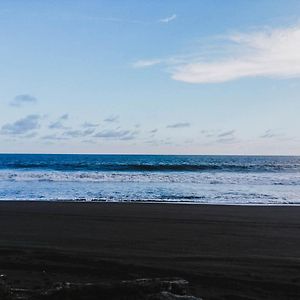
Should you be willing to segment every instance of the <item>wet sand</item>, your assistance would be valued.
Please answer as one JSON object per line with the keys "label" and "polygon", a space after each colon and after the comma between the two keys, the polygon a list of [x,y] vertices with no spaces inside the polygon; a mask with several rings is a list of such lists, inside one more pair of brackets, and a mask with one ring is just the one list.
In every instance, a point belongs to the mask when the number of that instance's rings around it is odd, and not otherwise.
{"label": "wet sand", "polygon": [[92,282],[149,277],[181,277],[191,282],[193,294],[208,299],[300,299],[300,207],[266,207],[145,204],[47,202],[4,202],[0,201],[0,274],[6,274],[10,285],[17,287],[27,287],[38,289],[52,285],[55,281]]}

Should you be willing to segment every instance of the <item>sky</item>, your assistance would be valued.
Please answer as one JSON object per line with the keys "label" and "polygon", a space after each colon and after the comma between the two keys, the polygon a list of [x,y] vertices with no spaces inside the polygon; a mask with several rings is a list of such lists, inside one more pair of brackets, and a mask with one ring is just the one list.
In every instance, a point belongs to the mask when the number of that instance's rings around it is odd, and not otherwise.
{"label": "sky", "polygon": [[300,155],[300,0],[294,0],[116,0],[44,1],[36,0],[1,0],[0,5],[0,153],[78,153],[191,154]]}

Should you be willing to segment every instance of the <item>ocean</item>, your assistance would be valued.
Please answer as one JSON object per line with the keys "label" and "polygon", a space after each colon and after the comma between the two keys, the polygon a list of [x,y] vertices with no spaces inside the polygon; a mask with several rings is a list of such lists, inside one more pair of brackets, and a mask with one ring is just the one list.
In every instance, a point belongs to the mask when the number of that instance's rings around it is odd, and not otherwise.
{"label": "ocean", "polygon": [[0,200],[28,200],[51,201],[55,200],[86,201],[135,202],[137,201],[210,204],[224,204],[295,205],[300,204],[300,157],[280,156],[196,156],[174,155],[63,155],[29,154],[0,154]]}

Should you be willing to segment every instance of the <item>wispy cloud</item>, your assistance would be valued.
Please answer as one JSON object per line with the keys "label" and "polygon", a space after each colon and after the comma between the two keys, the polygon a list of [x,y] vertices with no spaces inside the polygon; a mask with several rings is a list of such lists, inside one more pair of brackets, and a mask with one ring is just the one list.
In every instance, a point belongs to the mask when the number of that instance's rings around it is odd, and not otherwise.
{"label": "wispy cloud", "polygon": [[220,138],[231,136],[233,136],[235,132],[235,130],[229,130],[231,131],[227,131],[219,133],[218,136]]}
{"label": "wispy cloud", "polygon": [[138,133],[137,131],[123,130],[104,130],[102,131],[97,133],[93,136],[95,137],[107,139],[118,140],[131,140],[135,138]]}
{"label": "wispy cloud", "polygon": [[64,114],[58,118],[57,121],[51,123],[48,127],[50,129],[67,129],[70,127],[65,126],[64,123],[67,119],[68,121],[69,116],[68,114]]}
{"label": "wispy cloud", "polygon": [[263,135],[259,136],[262,138],[270,138],[279,137],[283,137],[283,133],[280,132],[276,130],[268,129],[270,130],[266,130]]}
{"label": "wispy cloud", "polygon": [[69,130],[63,133],[63,136],[69,137],[71,138],[86,137],[94,133],[95,129],[88,128],[90,129],[82,130]]}
{"label": "wispy cloud", "polygon": [[217,143],[233,143],[239,141],[233,136],[229,136],[231,137],[227,137],[221,138],[216,140]]}
{"label": "wispy cloud", "polygon": [[165,18],[160,19],[159,22],[160,23],[168,23],[174,21],[177,17],[177,15],[175,14],[172,15]]}
{"label": "wispy cloud", "polygon": [[64,124],[60,121],[56,121],[52,123],[47,127],[50,129],[66,129],[69,127],[62,125]]}
{"label": "wispy cloud", "polygon": [[87,122],[84,122],[82,125],[83,128],[94,128],[99,126],[99,124]]}
{"label": "wispy cloud", "polygon": [[162,61],[163,60],[155,59],[151,59],[147,60],[139,60],[133,63],[133,67],[136,68],[145,68],[160,64]]}
{"label": "wispy cloud", "polygon": [[179,81],[190,83],[217,83],[235,80],[242,78],[260,77],[275,78],[296,78],[300,77],[300,25],[291,27],[275,29],[264,29],[257,31],[225,35],[221,37],[214,37],[203,42],[195,53],[187,53],[183,55],[160,59],[160,58],[139,60],[133,66],[137,68],[145,68],[160,64],[168,69],[172,79]]}
{"label": "wispy cloud", "polygon": [[166,145],[175,145],[174,142],[173,142],[168,138],[164,138],[166,139],[152,139],[145,141],[146,144],[157,147],[157,146]]}
{"label": "wispy cloud", "polygon": [[204,136],[210,140],[209,144],[214,143],[212,144],[219,143],[233,143],[238,141],[238,140],[235,135],[236,131],[237,130],[231,129],[233,130],[222,131],[218,129],[219,130],[201,130],[201,132]]}
{"label": "wispy cloud", "polygon": [[84,130],[68,130],[60,134],[51,134],[42,136],[41,139],[46,140],[58,140],[56,141],[62,140],[66,140],[74,138],[84,138],[89,136],[94,133],[95,129],[93,128],[88,128]]}
{"label": "wispy cloud", "polygon": [[69,114],[65,113],[67,114],[63,114],[62,117],[61,115],[59,119],[61,120],[65,120],[69,119]]}
{"label": "wispy cloud", "polygon": [[154,19],[150,20],[140,19],[131,18],[133,19],[119,17],[111,16],[103,16],[88,14],[83,14],[65,13],[60,15],[57,17],[67,20],[76,20],[83,21],[98,22],[119,23],[131,24],[150,25],[154,25],[158,23],[168,23],[175,20],[178,16],[175,14],[171,15],[161,19]]}
{"label": "wispy cloud", "polygon": [[65,140],[68,138],[60,136],[56,134],[49,134],[51,135],[46,135],[41,137],[42,140],[46,140],[57,141]]}
{"label": "wispy cloud", "polygon": [[190,127],[190,123],[186,122],[178,122],[180,123],[176,123],[168,125],[167,128],[181,128]]}
{"label": "wispy cloud", "polygon": [[28,139],[36,137],[38,134],[37,132],[31,132],[27,134],[22,137]]}
{"label": "wispy cloud", "polygon": [[37,102],[37,100],[34,96],[27,94],[21,94],[16,96],[15,96],[11,102],[10,103],[11,106],[14,106],[19,107],[28,104],[33,104]]}
{"label": "wispy cloud", "polygon": [[[227,43],[218,45],[218,47],[226,47],[227,54],[223,57],[218,57],[214,59],[209,58],[207,63],[204,58],[199,62],[188,62],[175,68],[172,72],[172,78],[176,80],[192,83],[209,83],[224,82],[241,78],[250,77],[262,77],[279,78],[300,77],[300,26],[281,29],[265,30],[249,33],[242,33],[231,35],[224,38]],[[228,43],[232,43],[232,47],[228,47]]]}
{"label": "wispy cloud", "polygon": [[149,132],[153,134],[157,133],[158,131],[158,129],[156,128],[149,131]]}
{"label": "wispy cloud", "polygon": [[13,123],[9,123],[2,126],[0,133],[10,135],[19,135],[28,134],[32,131],[38,129],[40,126],[39,122],[41,118],[39,115],[33,114],[35,115],[29,115],[16,121]]}
{"label": "wispy cloud", "polygon": [[110,116],[103,120],[106,122],[110,122],[113,123],[118,122],[119,118],[119,116],[117,115],[114,115]]}
{"label": "wispy cloud", "polygon": [[219,133],[220,135],[220,130],[201,130],[201,134],[202,134],[207,138],[211,138],[217,136]]}

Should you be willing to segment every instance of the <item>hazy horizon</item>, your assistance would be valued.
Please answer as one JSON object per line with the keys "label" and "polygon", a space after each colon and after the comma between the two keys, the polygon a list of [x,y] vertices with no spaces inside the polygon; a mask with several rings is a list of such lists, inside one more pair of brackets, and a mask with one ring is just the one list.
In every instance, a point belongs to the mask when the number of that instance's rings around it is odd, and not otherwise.
{"label": "hazy horizon", "polygon": [[123,156],[121,155],[128,156],[212,156],[210,157],[219,156],[226,156],[230,157],[230,156],[261,157],[300,157],[300,155],[284,154],[210,154],[206,153],[200,154],[192,154],[186,153],[188,154],[166,153],[167,154],[159,153],[117,153],[111,152],[111,153],[83,152],[74,153],[70,152],[51,152],[53,153],[45,152],[0,152],[0,155],[80,155],[111,156]]}

